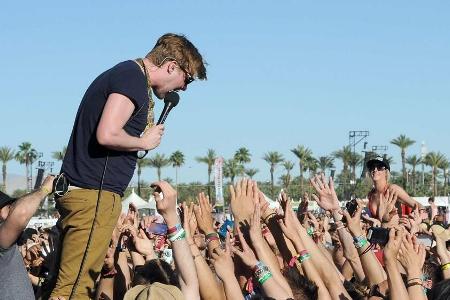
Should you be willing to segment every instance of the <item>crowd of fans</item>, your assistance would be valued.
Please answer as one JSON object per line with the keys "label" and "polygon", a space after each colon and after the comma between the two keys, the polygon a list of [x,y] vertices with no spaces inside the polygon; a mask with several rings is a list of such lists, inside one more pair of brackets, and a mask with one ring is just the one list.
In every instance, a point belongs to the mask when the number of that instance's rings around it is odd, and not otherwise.
{"label": "crowd of fans", "polygon": [[[387,191],[378,201],[388,212],[388,218],[373,216],[368,208],[368,200],[354,200],[354,208],[342,208],[334,190],[333,181],[321,175],[310,179],[316,192],[310,196],[305,194],[298,208],[292,208],[290,196],[282,192],[279,198],[279,208],[271,208],[254,180],[243,179],[230,188],[231,213],[227,215],[216,212],[207,196],[199,194],[196,203],[177,205],[176,191],[167,182],[159,182],[154,186],[158,214],[141,217],[134,206],[130,205],[128,213],[121,215],[114,230],[102,270],[91,297],[97,299],[312,299],[450,299],[450,234],[443,216],[431,205],[429,209],[417,206],[407,215],[398,215],[396,193]],[[36,297],[40,299],[47,299],[57,272],[58,232],[55,228],[26,229],[17,243]],[[317,201],[321,211],[308,211],[308,201]]]}

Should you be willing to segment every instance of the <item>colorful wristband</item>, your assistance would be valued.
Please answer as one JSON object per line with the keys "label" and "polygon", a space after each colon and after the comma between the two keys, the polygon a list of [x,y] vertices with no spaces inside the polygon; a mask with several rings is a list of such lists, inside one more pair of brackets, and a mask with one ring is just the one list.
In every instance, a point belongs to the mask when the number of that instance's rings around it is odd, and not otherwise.
{"label": "colorful wristband", "polygon": [[173,234],[182,229],[182,228],[181,224],[177,224],[173,227],[169,228],[168,227],[167,234],[171,235],[169,234]]}
{"label": "colorful wristband", "polygon": [[441,270],[444,271],[450,269],[450,262],[445,264],[444,264],[441,266]]}

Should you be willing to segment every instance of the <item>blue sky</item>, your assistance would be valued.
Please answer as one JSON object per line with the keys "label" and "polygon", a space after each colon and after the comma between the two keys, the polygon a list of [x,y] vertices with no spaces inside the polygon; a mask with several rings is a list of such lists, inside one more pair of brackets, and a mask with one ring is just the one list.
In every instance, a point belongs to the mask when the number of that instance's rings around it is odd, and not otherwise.
{"label": "blue sky", "polygon": [[[260,170],[256,178],[263,181],[269,179],[268,166],[261,158],[266,151],[278,150],[289,160],[297,162],[289,150],[299,144],[309,146],[316,156],[329,154],[348,143],[348,130],[370,130],[368,145],[389,145],[388,153],[398,161],[392,169],[400,169],[400,151],[388,141],[403,133],[418,142],[407,151],[419,154],[421,141],[425,141],[429,150],[438,150],[450,157],[449,123],[450,51],[449,18],[450,4],[445,1],[293,1],[78,1],[67,3],[59,1],[16,1],[2,4],[0,15],[0,83],[1,91],[0,146],[15,147],[23,141],[29,141],[50,161],[51,152],[60,149],[67,143],[79,103],[88,85],[97,75],[121,61],[146,55],[159,36],[167,32],[184,33],[195,44],[208,62],[208,82],[194,82],[181,96],[181,102],[168,118],[165,137],[157,152],[169,154],[178,149],[185,153],[187,162],[180,172],[180,182],[206,181],[206,166],[197,164],[193,158],[205,154],[208,148],[212,148],[227,159],[240,147],[248,147],[253,156],[251,166]],[[16,162],[10,162],[8,168],[10,173],[23,174],[25,169]],[[156,177],[154,170],[144,170],[144,180],[151,181]],[[175,176],[171,167],[163,170],[163,176]],[[158,116],[163,104],[159,101],[156,112]],[[279,166],[276,175],[284,173]]]}

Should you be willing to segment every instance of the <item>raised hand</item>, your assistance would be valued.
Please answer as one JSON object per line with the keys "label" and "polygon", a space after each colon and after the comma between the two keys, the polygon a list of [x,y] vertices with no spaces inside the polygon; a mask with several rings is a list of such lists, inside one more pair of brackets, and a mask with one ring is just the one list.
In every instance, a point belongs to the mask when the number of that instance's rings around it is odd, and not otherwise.
{"label": "raised hand", "polygon": [[262,235],[261,229],[261,225],[260,208],[259,202],[256,202],[254,208],[254,212],[250,220],[250,228],[249,232],[251,241],[253,245],[261,244],[264,243],[264,239]]}
{"label": "raised hand", "polygon": [[380,193],[379,198],[378,216],[381,221],[385,222],[389,222],[391,218],[390,215],[394,208],[397,200],[398,196],[396,191],[392,189],[388,189],[384,194]]}
{"label": "raised hand", "polygon": [[235,278],[234,269],[234,264],[231,255],[231,250],[230,235],[231,234],[227,233],[225,247],[224,251],[217,247],[211,254],[214,267],[218,276],[223,280],[226,278]]}
{"label": "raised hand", "polygon": [[294,240],[298,237],[298,233],[297,228],[301,227],[299,220],[296,217],[292,209],[291,205],[290,200],[287,200],[284,206],[285,206],[285,210],[284,219],[282,220],[278,220],[278,222],[283,232],[289,240]]}
{"label": "raised hand", "polygon": [[323,210],[335,211],[340,209],[339,202],[338,198],[335,191],[334,186],[333,178],[331,176],[327,184],[324,174],[319,175],[321,176],[317,175],[309,180],[317,192],[318,196],[314,194],[312,195],[314,199]]}
{"label": "raised hand", "polygon": [[349,230],[353,236],[359,236],[362,234],[361,223],[362,222],[360,222],[362,209],[364,208],[364,203],[361,199],[357,199],[357,205],[358,203],[357,209],[353,217],[351,217],[347,210],[343,210],[342,213],[345,217],[347,222],[347,226]]}
{"label": "raised hand", "polygon": [[207,234],[215,232],[213,224],[214,224],[213,218],[211,213],[212,209],[211,205],[210,204],[209,199],[203,192],[198,194],[198,201],[199,205],[195,205],[194,208],[195,217],[196,219],[198,228],[205,234]]}
{"label": "raised hand", "polygon": [[404,230],[403,226],[398,228],[394,228],[390,229],[389,236],[389,240],[384,249],[384,256],[386,260],[391,262],[395,262],[402,243],[404,234]]}
{"label": "raised hand", "polygon": [[422,271],[423,264],[425,260],[425,256],[426,254],[424,245],[418,243],[414,241],[415,237],[407,233],[406,233],[403,238],[401,246],[399,250],[398,259],[409,275],[410,274],[422,274],[421,269]]}
{"label": "raised hand", "polygon": [[253,214],[254,204],[259,201],[259,191],[256,182],[248,179],[242,179],[235,184],[235,186],[230,185],[231,205],[231,209],[234,216],[237,224],[244,220],[249,220],[251,215]]}
{"label": "raised hand", "polygon": [[[151,187],[155,188],[153,195],[155,197],[156,205],[158,213],[162,215],[168,226],[169,227],[173,227],[179,222],[176,210],[177,193],[170,184],[164,181],[160,181],[152,184]],[[163,196],[162,198],[159,192],[162,192]]]}
{"label": "raised hand", "polygon": [[183,221],[183,228],[185,229],[186,235],[186,239],[188,242],[190,244],[194,242],[194,236],[196,231],[197,225],[197,224],[194,212],[194,203],[190,203],[189,207],[184,201],[182,204],[184,218]]}
{"label": "raised hand", "polygon": [[244,238],[238,226],[236,226],[236,231],[237,229],[238,236],[242,249],[242,251],[235,247],[232,248],[233,253],[240,257],[240,258],[244,264],[251,268],[253,268],[257,263],[258,262],[254,253],[250,247],[249,247]]}

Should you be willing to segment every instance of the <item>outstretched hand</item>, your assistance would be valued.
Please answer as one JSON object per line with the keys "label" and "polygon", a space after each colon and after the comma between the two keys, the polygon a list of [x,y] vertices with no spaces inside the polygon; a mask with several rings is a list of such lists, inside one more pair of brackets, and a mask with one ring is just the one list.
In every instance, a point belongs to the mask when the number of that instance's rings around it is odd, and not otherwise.
{"label": "outstretched hand", "polygon": [[[168,227],[172,227],[178,223],[178,217],[176,212],[176,208],[177,194],[174,188],[168,183],[164,181],[159,181],[152,184],[151,187],[156,188],[152,195],[155,197],[156,205],[158,213],[162,215],[166,222]],[[160,192],[163,192],[161,197]]]}
{"label": "outstretched hand", "polygon": [[317,192],[318,196],[314,194],[312,195],[314,199],[322,209],[332,211],[340,210],[339,201],[335,191],[334,186],[333,178],[331,176],[327,184],[324,174],[319,175],[321,176],[317,175],[309,180]]}
{"label": "outstretched hand", "polygon": [[207,234],[215,232],[213,224],[214,223],[213,218],[211,213],[212,209],[212,207],[210,204],[209,199],[203,192],[198,194],[198,201],[199,205],[195,205],[194,208],[195,217],[197,222],[198,228],[205,234]]}
{"label": "outstretched hand", "polygon": [[234,216],[238,224],[242,221],[251,219],[249,218],[253,213],[254,208],[254,204],[259,201],[259,191],[256,182],[248,179],[243,179],[238,181],[234,186],[230,185],[231,204],[231,209]]}

